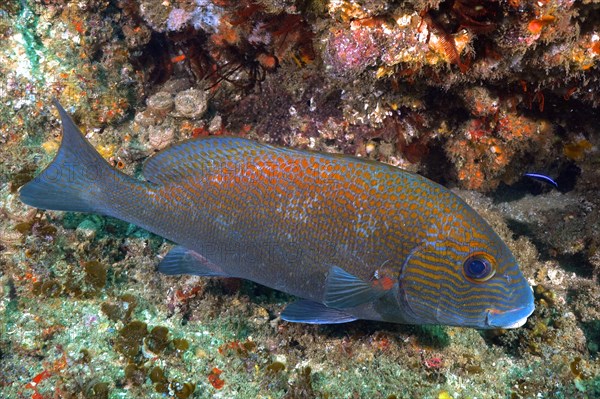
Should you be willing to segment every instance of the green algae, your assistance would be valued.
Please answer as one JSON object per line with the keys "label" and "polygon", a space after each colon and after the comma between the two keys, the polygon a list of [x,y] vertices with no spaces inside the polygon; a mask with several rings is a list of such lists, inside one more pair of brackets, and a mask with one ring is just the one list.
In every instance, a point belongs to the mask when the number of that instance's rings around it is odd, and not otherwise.
{"label": "green algae", "polygon": [[34,219],[19,223],[14,226],[14,230],[18,231],[20,233],[25,236],[30,235],[35,235],[50,240],[54,239],[57,233],[58,229],[43,218],[39,217],[34,218]]}
{"label": "green algae", "polygon": [[450,343],[450,336],[448,335],[444,326],[434,325],[426,325],[422,326],[414,326],[414,328],[418,333],[419,339],[423,345],[438,348],[442,348],[447,347]]}
{"label": "green algae", "polygon": [[101,305],[101,310],[110,320],[114,322],[121,321],[128,322],[137,305],[137,300],[134,295],[129,294],[125,294],[120,296],[116,302],[117,303],[107,302],[103,302]]}
{"label": "green algae", "polygon": [[185,351],[189,349],[190,345],[189,341],[185,339],[181,338],[174,338],[172,342],[177,354],[179,355],[183,355]]}
{"label": "green algae", "polygon": [[268,365],[266,369],[268,373],[275,374],[277,374],[285,370],[285,366],[282,362],[276,361]]}
{"label": "green algae", "polygon": [[115,350],[127,357],[131,359],[135,357],[140,351],[141,345],[148,332],[146,323],[142,322],[138,320],[134,320],[123,327],[119,332],[115,345]]}
{"label": "green algae", "polygon": [[45,281],[45,282],[41,284],[40,291],[41,294],[47,297],[54,298],[58,297],[63,291],[62,286],[57,280],[52,279],[52,280]]}
{"label": "green algae", "polygon": [[194,384],[188,382],[182,383],[177,381],[173,381],[170,385],[170,389],[173,393],[177,399],[186,399],[190,397],[194,392],[196,388]]}
{"label": "green algae", "polygon": [[84,364],[90,363],[92,359],[92,355],[91,354],[88,350],[84,348],[79,351],[80,356],[81,355],[78,361]]}
{"label": "green algae", "polygon": [[288,391],[283,398],[288,399],[300,399],[311,398],[316,397],[316,393],[313,387],[313,378],[312,371],[311,367],[306,366],[300,369],[297,374],[296,379],[290,386]]}
{"label": "green algae", "polygon": [[107,278],[107,269],[104,265],[97,261],[91,261],[84,263],[85,278],[85,282],[91,286],[96,291],[101,289],[105,287]]}
{"label": "green algae", "polygon": [[161,326],[157,326],[151,329],[149,334],[144,340],[144,348],[156,355],[161,354],[170,342],[170,339],[168,338],[169,332],[168,328]]}
{"label": "green algae", "polygon": [[163,383],[167,382],[167,379],[162,368],[156,366],[151,369],[149,376],[150,380],[154,383]]}
{"label": "green algae", "polygon": [[103,382],[98,382],[93,385],[89,390],[85,396],[86,399],[108,399],[110,391],[109,389],[109,385],[107,383]]}
{"label": "green algae", "polygon": [[40,72],[40,55],[44,49],[41,39],[37,33],[37,29],[39,25],[39,17],[32,9],[28,0],[21,0],[20,3],[21,7],[17,18],[15,26],[22,35],[24,48],[30,65],[31,75],[34,79],[39,79],[43,85],[44,77]]}
{"label": "green algae", "polygon": [[10,192],[14,194],[18,191],[18,188],[22,186],[28,182],[33,179],[36,168],[33,164],[28,164],[23,167],[16,173],[12,176],[11,181],[11,185]]}
{"label": "green algae", "polygon": [[598,356],[598,352],[600,351],[600,320],[595,320],[591,321],[582,323],[582,329],[586,337],[587,344],[587,348],[593,356]]}
{"label": "green algae", "polygon": [[125,378],[127,382],[136,386],[141,386],[145,381],[147,373],[146,367],[134,363],[130,363],[125,367],[124,372]]}
{"label": "green algae", "polygon": [[583,390],[588,396],[588,398],[593,398],[600,397],[600,376],[597,376],[593,378],[588,380],[581,381],[580,383],[583,388]]}

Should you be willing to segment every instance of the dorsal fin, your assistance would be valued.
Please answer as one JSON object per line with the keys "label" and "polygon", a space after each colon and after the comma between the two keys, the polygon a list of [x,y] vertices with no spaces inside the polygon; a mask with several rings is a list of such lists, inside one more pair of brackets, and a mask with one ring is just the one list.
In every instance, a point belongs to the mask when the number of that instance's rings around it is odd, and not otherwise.
{"label": "dorsal fin", "polygon": [[143,174],[146,179],[152,182],[157,183],[176,180],[203,172],[207,173],[213,169],[223,167],[225,162],[237,161],[241,164],[249,158],[255,157],[266,150],[270,153],[273,149],[286,150],[270,146],[248,139],[236,137],[210,137],[188,140],[171,146],[154,155],[146,161],[143,167]]}
{"label": "dorsal fin", "polygon": [[[266,144],[240,137],[225,137],[221,136],[193,139],[172,145],[149,158],[145,163],[143,169],[143,175],[149,182],[158,183],[172,181],[191,176],[196,176],[200,173],[209,173],[213,170],[221,170],[225,167],[232,167],[231,162],[242,165],[250,159],[261,157],[267,161],[275,155],[293,155],[297,157],[309,157],[319,159],[330,159],[355,162],[371,166],[395,168],[389,165],[381,164],[371,160],[339,154],[321,153],[308,150],[298,150]],[[414,178],[420,178],[417,174]]]}

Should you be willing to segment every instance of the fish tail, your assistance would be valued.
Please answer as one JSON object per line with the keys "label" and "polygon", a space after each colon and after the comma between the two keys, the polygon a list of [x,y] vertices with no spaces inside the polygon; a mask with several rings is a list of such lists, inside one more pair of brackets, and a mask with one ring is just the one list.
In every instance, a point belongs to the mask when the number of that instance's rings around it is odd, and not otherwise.
{"label": "fish tail", "polygon": [[103,193],[108,184],[113,184],[123,179],[124,175],[112,168],[93,147],[89,144],[71,118],[57,100],[53,101],[59,112],[63,129],[62,141],[58,152],[51,164],[46,167],[38,176],[19,189],[20,200],[26,204],[37,208],[55,210],[110,214],[110,202],[105,200]]}

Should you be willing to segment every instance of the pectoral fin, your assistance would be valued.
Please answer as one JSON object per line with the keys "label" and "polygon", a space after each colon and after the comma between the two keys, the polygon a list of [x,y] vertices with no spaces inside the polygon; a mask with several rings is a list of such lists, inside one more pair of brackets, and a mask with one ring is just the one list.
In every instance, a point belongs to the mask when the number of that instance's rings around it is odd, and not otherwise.
{"label": "pectoral fin", "polygon": [[314,324],[337,324],[355,321],[357,318],[341,310],[330,308],[320,303],[307,300],[301,300],[288,305],[281,314],[281,318],[286,321],[291,322]]}
{"label": "pectoral fin", "polygon": [[355,276],[336,266],[332,266],[326,281],[325,302],[325,306],[342,309],[355,307],[375,300],[386,294],[387,290],[383,288],[380,284],[375,284],[370,281],[365,281]]}
{"label": "pectoral fin", "polygon": [[232,277],[220,269],[220,268],[198,253],[181,246],[177,246],[168,252],[164,259],[158,264],[158,271],[167,275],[181,275],[183,274],[210,277]]}

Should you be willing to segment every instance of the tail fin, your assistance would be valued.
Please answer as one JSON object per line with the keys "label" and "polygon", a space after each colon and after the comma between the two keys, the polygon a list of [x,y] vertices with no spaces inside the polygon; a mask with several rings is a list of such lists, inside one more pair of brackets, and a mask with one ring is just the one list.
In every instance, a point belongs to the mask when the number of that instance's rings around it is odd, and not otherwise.
{"label": "tail fin", "polygon": [[59,112],[63,129],[62,141],[58,152],[51,164],[39,175],[20,189],[19,193],[21,201],[30,206],[45,209],[97,213],[108,214],[107,206],[103,200],[102,190],[110,179],[114,182],[117,173],[86,140],[76,125],[57,100],[52,100]]}

